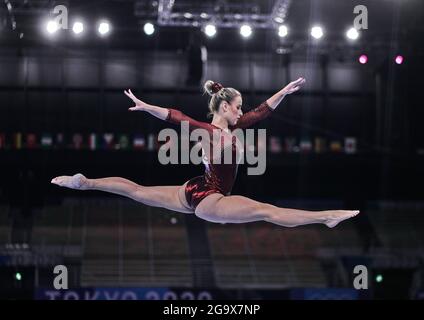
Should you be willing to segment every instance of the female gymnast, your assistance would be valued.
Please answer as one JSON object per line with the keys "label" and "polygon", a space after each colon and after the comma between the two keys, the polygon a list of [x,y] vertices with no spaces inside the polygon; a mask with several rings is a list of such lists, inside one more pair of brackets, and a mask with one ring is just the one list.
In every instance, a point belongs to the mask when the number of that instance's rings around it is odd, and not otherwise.
{"label": "female gymnast", "polygon": [[[150,206],[161,207],[178,212],[193,213],[198,217],[211,222],[222,223],[243,223],[259,221],[264,221],[287,227],[293,227],[310,224],[320,223],[332,228],[342,221],[358,214],[359,210],[339,210],[309,211],[284,208],[256,201],[246,197],[237,195],[230,195],[237,172],[237,163],[234,161],[228,164],[219,162],[206,155],[202,158],[206,168],[204,174],[188,181],[181,186],[142,186],[121,177],[111,177],[95,179],[89,179],[79,173],[72,176],[60,176],[52,179],[51,183],[64,187],[81,190],[99,190],[121,195]],[[129,111],[142,111],[147,112],[156,117],[174,124],[179,124],[183,121],[188,121],[190,132],[197,128],[204,128],[212,136],[212,132],[218,132],[223,153],[226,147],[231,147],[231,153],[240,152],[240,142],[231,131],[237,128],[246,128],[267,117],[273,112],[286,95],[296,92],[305,82],[305,78],[299,78],[286,86],[254,109],[243,115],[242,108],[242,94],[233,88],[225,88],[219,83],[208,80],[204,86],[205,91],[211,96],[209,107],[210,114],[213,118],[211,123],[199,122],[174,109],[161,107],[148,104],[140,100],[129,90],[124,92],[135,104]],[[215,146],[210,141],[201,141],[202,145],[208,142],[211,151]]]}

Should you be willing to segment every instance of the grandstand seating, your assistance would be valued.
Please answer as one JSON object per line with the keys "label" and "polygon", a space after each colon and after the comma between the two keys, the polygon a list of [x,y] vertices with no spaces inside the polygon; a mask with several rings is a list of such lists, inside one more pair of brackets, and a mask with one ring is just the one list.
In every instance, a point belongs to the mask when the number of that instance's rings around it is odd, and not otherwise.
{"label": "grandstand seating", "polygon": [[0,246],[2,246],[10,242],[11,230],[11,220],[9,217],[9,207],[5,205],[0,205]]}
{"label": "grandstand seating", "polygon": [[325,285],[325,277],[318,260],[315,259],[315,251],[320,245],[319,233],[316,228],[306,227],[293,229],[283,228],[265,223],[255,223],[246,225],[214,224],[209,225],[209,234],[217,284],[222,287],[279,287],[302,286],[317,287]]}
{"label": "grandstand seating", "polygon": [[[77,258],[81,263],[80,286],[192,286],[193,274],[185,223],[182,215],[164,209],[148,207],[126,199],[101,198],[87,199],[68,199],[60,206],[51,205],[35,211],[31,242],[31,246],[41,251],[56,248],[63,253],[66,247],[79,248]],[[320,224],[293,228],[284,228],[268,223],[232,224],[206,223],[216,285],[227,288],[254,287],[270,288],[299,287],[324,287],[326,283],[325,274],[320,261],[321,253],[327,249],[337,253],[345,252],[349,249],[360,253],[362,249],[360,236],[353,222],[347,221],[332,230]],[[398,206],[387,204],[367,210],[367,214],[385,249],[400,249],[405,248],[420,249],[424,248],[424,237],[422,233],[424,222],[423,208],[416,205]],[[4,205],[0,207],[0,243],[5,244],[10,241],[11,221],[8,207]]]}
{"label": "grandstand seating", "polygon": [[404,248],[417,249],[424,248],[424,236],[423,232],[424,228],[424,205],[419,205],[415,203],[408,204],[408,203],[397,204],[394,202],[386,202],[379,205],[379,207],[369,210],[368,214],[380,240],[385,248],[391,248],[397,250]]}

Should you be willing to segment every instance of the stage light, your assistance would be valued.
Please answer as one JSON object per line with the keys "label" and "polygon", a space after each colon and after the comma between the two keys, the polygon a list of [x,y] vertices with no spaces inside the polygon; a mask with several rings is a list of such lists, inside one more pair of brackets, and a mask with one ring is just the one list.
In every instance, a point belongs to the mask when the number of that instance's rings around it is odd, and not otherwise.
{"label": "stage light", "polygon": [[48,21],[46,25],[46,29],[49,34],[54,34],[58,29],[58,25],[55,21],[51,20],[49,21]]}
{"label": "stage light", "polygon": [[279,27],[278,36],[281,37],[286,37],[288,34],[288,30],[287,26],[283,25],[280,25]]}
{"label": "stage light", "polygon": [[251,36],[252,32],[252,28],[248,25],[245,24],[240,27],[240,34],[245,38],[247,38]]}
{"label": "stage light", "polygon": [[311,28],[311,36],[315,38],[315,39],[319,39],[323,37],[324,33],[323,34],[323,30],[322,28],[318,26],[315,26]]}
{"label": "stage light", "polygon": [[346,33],[346,37],[351,40],[355,40],[358,39],[359,35],[359,33],[356,29],[352,27],[352,28],[349,29]]}
{"label": "stage light", "polygon": [[15,279],[19,281],[23,280],[22,279],[22,277],[21,273],[17,272],[15,274]]}
{"label": "stage light", "polygon": [[109,33],[110,31],[110,26],[108,22],[100,22],[98,28],[98,30],[99,34],[103,36]]}
{"label": "stage light", "polygon": [[205,26],[205,32],[204,30],[205,34],[209,37],[211,37],[215,36],[215,35],[217,31],[216,32],[216,27],[214,25],[210,24],[209,24]]}
{"label": "stage light", "polygon": [[397,55],[395,58],[395,63],[399,65],[403,63],[404,59],[405,58],[401,55]]}
{"label": "stage light", "polygon": [[375,279],[377,283],[381,283],[383,280],[383,276],[381,274],[377,274],[379,275],[376,275]]}
{"label": "stage light", "polygon": [[83,32],[84,28],[84,26],[82,22],[78,21],[73,24],[73,28],[72,29],[75,34],[79,34]]}
{"label": "stage light", "polygon": [[145,34],[150,36],[151,35],[154,33],[155,29],[153,24],[148,22],[148,23],[145,24],[143,29],[144,29]]}
{"label": "stage light", "polygon": [[358,58],[360,59],[358,59],[361,64],[366,64],[368,62],[368,58],[367,55],[363,54]]}
{"label": "stage light", "polygon": [[274,20],[276,23],[283,23],[284,20],[280,17],[275,17]]}

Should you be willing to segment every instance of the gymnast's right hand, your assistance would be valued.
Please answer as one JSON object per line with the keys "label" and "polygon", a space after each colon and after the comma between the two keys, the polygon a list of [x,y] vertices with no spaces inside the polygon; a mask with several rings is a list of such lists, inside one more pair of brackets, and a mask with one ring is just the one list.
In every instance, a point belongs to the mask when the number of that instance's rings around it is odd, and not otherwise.
{"label": "gymnast's right hand", "polygon": [[128,90],[124,90],[124,92],[135,104],[135,106],[128,109],[131,111],[146,111],[148,105],[142,101],[137,98],[131,91],[129,88]]}

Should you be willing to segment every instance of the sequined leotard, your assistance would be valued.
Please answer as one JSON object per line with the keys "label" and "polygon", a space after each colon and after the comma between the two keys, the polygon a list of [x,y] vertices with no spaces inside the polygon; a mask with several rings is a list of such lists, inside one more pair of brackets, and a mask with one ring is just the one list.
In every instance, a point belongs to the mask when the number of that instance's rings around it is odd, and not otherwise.
{"label": "sequined leotard", "polygon": [[[186,199],[193,211],[201,201],[210,194],[216,193],[220,193],[224,195],[229,195],[232,189],[237,173],[238,164],[236,160],[238,154],[244,152],[243,147],[237,137],[230,132],[238,128],[244,129],[267,117],[273,110],[265,101],[254,109],[241,116],[235,126],[229,126],[229,130],[225,130],[208,123],[198,121],[191,118],[176,109],[168,109],[168,116],[165,120],[174,124],[179,124],[183,121],[187,121],[189,125],[189,131],[191,132],[195,129],[201,128],[206,130],[209,136],[209,141],[201,141],[202,144],[209,143],[209,154],[203,154],[202,160],[205,166],[205,172],[202,176],[198,176],[188,181],[185,190]],[[232,163],[225,163],[223,154],[228,147],[231,147],[231,155]],[[212,141],[221,141],[221,146],[220,150],[221,156],[218,161],[214,155],[214,149],[218,146]],[[214,140],[214,134],[216,135]]]}

